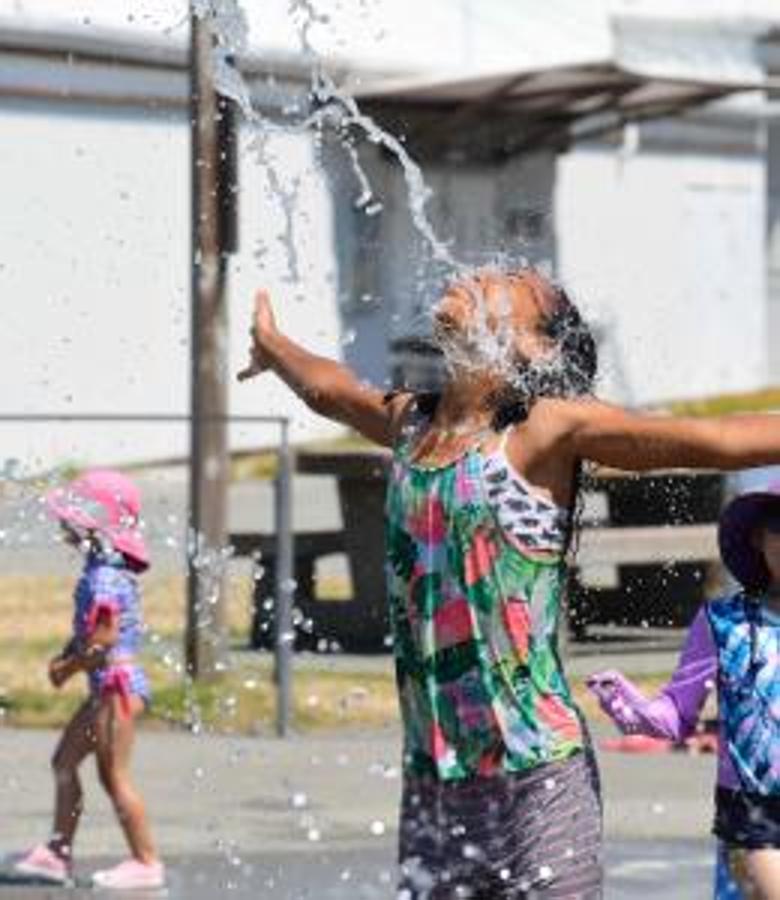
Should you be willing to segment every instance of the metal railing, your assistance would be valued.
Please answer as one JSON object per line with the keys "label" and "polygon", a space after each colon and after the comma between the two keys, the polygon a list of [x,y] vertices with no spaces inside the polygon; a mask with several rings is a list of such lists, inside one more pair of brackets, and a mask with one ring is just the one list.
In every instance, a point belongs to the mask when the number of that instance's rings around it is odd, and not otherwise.
{"label": "metal railing", "polygon": [[[294,583],[294,536],[292,523],[293,453],[290,442],[290,419],[284,416],[254,415],[226,415],[200,418],[204,421],[222,421],[227,424],[276,425],[279,429],[279,443],[276,450],[277,468],[274,484],[274,523],[277,539],[274,662],[274,679],[276,690],[276,732],[281,737],[287,736],[291,722],[292,709],[293,608]],[[103,413],[77,414],[45,412],[41,413],[0,413],[0,424],[19,423],[42,424],[56,422],[79,423],[145,424],[150,423],[173,424],[190,424],[193,418],[187,414],[147,413]],[[188,577],[193,578],[194,552],[187,550]]]}

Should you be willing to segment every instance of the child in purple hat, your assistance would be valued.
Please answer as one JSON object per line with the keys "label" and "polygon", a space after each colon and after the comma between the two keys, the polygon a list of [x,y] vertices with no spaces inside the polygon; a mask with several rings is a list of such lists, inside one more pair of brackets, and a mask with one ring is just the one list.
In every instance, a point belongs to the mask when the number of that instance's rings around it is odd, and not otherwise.
{"label": "child in purple hat", "polygon": [[649,699],[618,671],[606,671],[592,676],[588,684],[603,709],[623,731],[680,741],[692,733],[708,693],[717,683],[719,714],[719,755],[713,831],[742,881],[746,896],[771,899],[780,897],[780,483],[764,491],[754,491],[739,496],[724,509],[719,523],[719,541],[722,560],[739,584],[738,590],[706,604],[694,619],[674,675],[655,698]]}
{"label": "child in purple hat", "polygon": [[149,704],[149,684],[138,661],[143,627],[137,575],[149,568],[149,556],[139,527],[140,495],[135,485],[120,472],[93,469],[64,488],[53,491],[46,499],[49,512],[59,521],[67,542],[81,550],[86,562],[76,587],[72,638],[49,666],[49,680],[57,689],[79,671],[88,675],[89,696],[66,727],[52,761],[57,788],[52,834],[48,842],[34,847],[15,861],[12,869],[19,875],[64,885],[72,880],[73,843],[83,805],[78,768],[88,755],[95,753],[100,779],[113,804],[131,851],[131,858],[113,868],[93,874],[93,885],[102,889],[136,890],[162,887],[165,873],[152,842],[143,801],[130,781],[129,767],[136,721]]}

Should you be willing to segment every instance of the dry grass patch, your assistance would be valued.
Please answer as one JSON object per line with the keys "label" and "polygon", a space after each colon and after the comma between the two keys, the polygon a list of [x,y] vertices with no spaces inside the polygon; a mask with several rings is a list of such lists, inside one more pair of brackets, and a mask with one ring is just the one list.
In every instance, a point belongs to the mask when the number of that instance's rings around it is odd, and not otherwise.
{"label": "dry grass patch", "polygon": [[[192,686],[183,674],[182,637],[185,620],[185,582],[183,578],[149,576],[143,580],[145,619],[149,629],[143,661],[152,682],[154,701],[148,723],[165,723],[247,733],[271,728],[274,720],[275,702],[271,657],[268,653],[231,652],[229,669],[216,684]],[[58,727],[65,723],[84,696],[84,679],[78,677],[58,692],[48,684],[47,664],[69,637],[71,626],[73,578],[50,576],[0,576],[0,709],[6,722],[17,726]],[[323,657],[323,672],[309,666],[295,674],[294,699],[296,726],[304,728],[333,727],[343,725],[380,726],[396,720],[397,712],[393,679],[389,674],[360,674],[328,670],[328,661]],[[246,645],[251,612],[251,577],[229,577],[227,584],[227,627],[237,645]],[[322,579],[321,592],[337,600],[346,590],[341,578]]]}
{"label": "dry grass patch", "polygon": [[[36,644],[42,641],[61,645],[70,635],[73,604],[74,577],[64,576],[0,576],[0,643]],[[165,635],[179,634],[183,632],[186,614],[186,583],[184,577],[147,575],[142,580],[144,618],[150,632]],[[247,576],[232,576],[226,582],[227,610],[227,628],[232,633],[246,633],[249,627],[251,598],[251,578]]]}
{"label": "dry grass patch", "polygon": [[729,394],[724,394],[712,397],[679,401],[668,404],[667,408],[673,415],[696,416],[724,415],[738,413],[774,411],[780,409],[780,387],[769,387],[758,391]]}
{"label": "dry grass patch", "polygon": [[[149,576],[143,580],[145,616],[149,629],[143,660],[153,684],[154,702],[147,724],[211,729],[223,732],[250,733],[272,729],[275,715],[275,691],[272,675],[272,659],[268,653],[232,652],[229,669],[217,684],[189,684],[183,673],[182,638],[185,616],[185,583],[183,578]],[[85,694],[83,679],[78,678],[59,692],[49,686],[46,672],[48,660],[58,651],[70,634],[73,578],[51,576],[0,577],[0,711],[8,724],[35,727],[58,727],[65,723]],[[398,721],[395,685],[388,661],[387,672],[350,672],[330,665],[326,656],[320,665],[299,666],[294,677],[294,720],[297,727],[305,729],[351,726],[380,727]],[[246,645],[250,615],[251,578],[231,577],[228,582],[227,623],[236,644]],[[598,704],[580,680],[571,680],[575,698],[587,715],[598,715]],[[336,576],[323,579],[318,592],[335,600],[349,595],[349,585]],[[641,689],[652,695],[668,680],[666,673],[634,679]]]}

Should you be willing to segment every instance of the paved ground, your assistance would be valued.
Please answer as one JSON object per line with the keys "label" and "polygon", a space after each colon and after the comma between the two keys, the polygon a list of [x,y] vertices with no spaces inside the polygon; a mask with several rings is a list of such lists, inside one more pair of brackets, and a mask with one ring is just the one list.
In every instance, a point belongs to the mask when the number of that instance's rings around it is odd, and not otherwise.
{"label": "paved ground", "polygon": [[[171,866],[170,884],[166,892],[136,894],[132,900],[211,900],[224,894],[239,900],[270,897],[274,900],[393,900],[393,848],[390,840],[384,840],[381,846],[351,850],[330,850],[307,853],[250,855],[231,860],[213,856],[176,859]],[[651,898],[669,898],[673,900],[711,900],[712,889],[709,883],[712,859],[709,846],[700,842],[659,842],[651,844],[632,842],[612,842],[607,849],[607,885],[605,900],[647,900]],[[0,896],[6,900],[93,900],[97,893],[87,889],[55,890],[29,886],[3,885],[0,881]],[[122,900],[131,900],[126,893]]]}
{"label": "paved ground", "polygon": [[[138,746],[137,779],[147,796],[157,837],[172,867],[170,896],[198,900],[216,897],[231,885],[234,897],[313,898],[390,898],[398,791],[398,734],[393,730],[289,739],[196,737],[178,733],[143,733]],[[608,900],[658,896],[696,899],[708,896],[712,851],[707,839],[713,759],[674,755],[638,757],[601,754],[606,806]],[[55,738],[52,733],[3,729],[0,734],[0,854],[40,839],[50,813],[51,789],[46,763]],[[122,841],[108,806],[89,770],[85,778],[89,801],[79,844],[85,870],[97,864],[96,858],[113,858],[122,853]],[[52,892],[6,885],[0,891],[1,896],[40,900]]]}

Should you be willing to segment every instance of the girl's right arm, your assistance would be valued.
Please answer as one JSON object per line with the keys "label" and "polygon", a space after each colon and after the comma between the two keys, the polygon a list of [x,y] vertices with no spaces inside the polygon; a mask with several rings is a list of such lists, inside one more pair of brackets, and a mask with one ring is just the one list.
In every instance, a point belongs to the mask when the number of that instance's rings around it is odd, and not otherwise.
{"label": "girl's right arm", "polygon": [[51,660],[48,669],[48,675],[50,683],[55,687],[58,688],[65,684],[72,676],[83,670],[79,656],[75,651],[70,650],[66,653],[65,651]]}
{"label": "girl's right arm", "polygon": [[256,295],[249,366],[239,374],[239,380],[246,380],[266,371],[274,371],[314,412],[348,425],[369,439],[383,446],[393,446],[399,423],[411,399],[410,394],[400,393],[388,400],[383,392],[361,382],[349,368],[337,362],[311,353],[281,333],[276,325],[268,294],[260,290]]}
{"label": "girl's right arm", "polygon": [[106,663],[108,653],[117,641],[119,633],[119,617],[114,603],[104,600],[96,605],[95,622],[86,640],[80,641],[73,638],[68,642],[62,652],[49,663],[49,679],[52,685],[59,688],[78,672],[90,672],[103,667]]}

